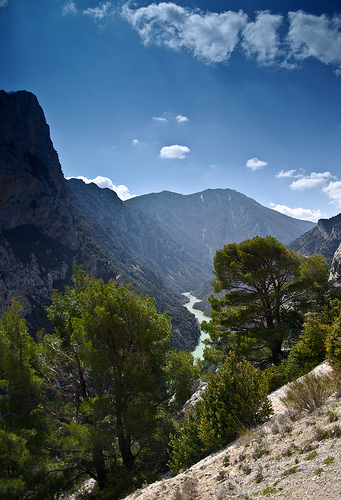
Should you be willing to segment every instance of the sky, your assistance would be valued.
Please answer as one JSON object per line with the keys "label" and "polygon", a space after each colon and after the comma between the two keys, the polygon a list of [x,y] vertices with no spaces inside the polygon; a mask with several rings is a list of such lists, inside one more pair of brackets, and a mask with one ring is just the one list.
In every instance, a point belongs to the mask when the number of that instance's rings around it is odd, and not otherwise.
{"label": "sky", "polygon": [[44,111],[65,178],[78,177],[115,190],[121,199],[166,190],[184,194],[200,192],[209,188],[230,188],[249,196],[263,205],[294,217],[314,221],[341,213],[341,5],[340,1],[284,0],[211,0],[156,2],[147,1],[49,0],[0,0],[0,88],[7,91],[26,90],[35,93]]}

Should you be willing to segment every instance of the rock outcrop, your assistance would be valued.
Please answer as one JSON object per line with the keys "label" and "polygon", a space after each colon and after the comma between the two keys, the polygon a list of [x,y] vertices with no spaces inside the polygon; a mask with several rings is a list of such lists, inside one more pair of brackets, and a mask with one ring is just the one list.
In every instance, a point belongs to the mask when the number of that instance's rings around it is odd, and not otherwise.
{"label": "rock outcrop", "polygon": [[341,284],[341,244],[340,244],[334,254],[330,270],[330,279],[337,281],[335,282]]}
{"label": "rock outcrop", "polygon": [[316,254],[320,254],[325,257],[329,265],[331,265],[334,255],[341,241],[341,213],[329,219],[320,219],[315,227],[308,231],[288,245],[290,249],[301,252],[303,256],[310,256]]}
{"label": "rock outcrop", "polygon": [[73,225],[73,216],[70,206],[70,196],[63,175],[57,154],[53,147],[48,126],[43,112],[35,96],[28,92],[22,91],[10,94],[0,90],[0,218],[2,230],[12,229],[22,226],[33,225],[47,235],[62,242],[71,248],[75,249],[79,248],[79,241]]}
{"label": "rock outcrop", "polygon": [[[201,333],[194,317],[166,287],[153,262],[139,253],[139,233],[146,234],[142,227],[147,217],[125,216],[125,209],[115,193],[109,190],[101,190],[95,185],[84,185],[83,195],[72,191],[63,176],[57,153],[54,149],[43,111],[34,95],[24,91],[9,94],[0,90],[0,314],[10,303],[12,298],[20,296],[32,334],[43,327],[48,330],[52,328],[46,317],[45,306],[50,303],[53,289],[62,290],[66,284],[70,286],[74,264],[82,265],[88,273],[105,280],[116,279],[121,284],[130,283],[142,293],[155,297],[158,312],[168,311],[172,318],[173,331],[172,344],[178,348],[194,349]],[[152,246],[154,240],[160,254],[164,254],[161,242],[157,242],[157,233],[150,231],[148,236]],[[127,244],[134,239],[134,244]],[[87,205],[86,198],[91,206]]]}

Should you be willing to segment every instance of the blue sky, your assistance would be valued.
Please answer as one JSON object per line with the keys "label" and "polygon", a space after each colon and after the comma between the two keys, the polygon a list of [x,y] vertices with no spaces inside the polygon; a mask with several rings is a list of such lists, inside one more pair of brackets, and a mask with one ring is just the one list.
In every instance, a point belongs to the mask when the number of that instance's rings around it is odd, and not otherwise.
{"label": "blue sky", "polygon": [[162,2],[138,1],[58,0],[0,0],[0,87],[6,91],[27,90],[35,93],[44,110],[65,177],[80,176],[116,190],[121,198],[166,190],[188,194],[211,188],[232,188],[267,206],[296,217],[315,221],[338,214],[341,208],[341,11],[340,1],[226,1],[210,0]]}

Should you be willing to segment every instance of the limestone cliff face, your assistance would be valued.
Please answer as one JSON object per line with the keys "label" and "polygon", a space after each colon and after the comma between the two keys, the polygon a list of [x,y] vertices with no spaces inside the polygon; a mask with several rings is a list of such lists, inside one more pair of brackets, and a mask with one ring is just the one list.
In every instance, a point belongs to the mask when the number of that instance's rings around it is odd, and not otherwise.
{"label": "limestone cliff face", "polygon": [[44,308],[51,300],[53,289],[63,288],[65,284],[70,284],[74,264],[86,263],[86,267],[89,272],[97,270],[97,260],[93,258],[92,247],[88,247],[85,251],[80,229],[81,223],[76,224],[70,193],[63,175],[57,154],[53,147],[48,126],[43,112],[35,96],[28,92],[22,91],[9,94],[0,90],[0,313],[9,305],[13,297],[20,297],[24,305],[26,317],[33,332],[47,325],[46,315]]}
{"label": "limestone cliff face", "polygon": [[22,91],[10,94],[0,90],[0,218],[2,230],[13,229],[17,227],[32,224],[47,235],[61,240],[70,247],[75,249],[80,245],[77,236],[72,226],[73,218],[70,208],[70,198],[57,155],[50,138],[49,128],[45,120],[44,114],[35,96],[28,92]]}
{"label": "limestone cliff face", "polygon": [[[123,204],[112,191],[101,190],[95,186],[88,186],[90,192],[95,191],[89,208],[83,198],[88,196],[72,193],[63,175],[57,154],[50,138],[50,132],[42,110],[35,96],[28,92],[22,91],[9,94],[0,90],[0,313],[9,305],[13,297],[21,297],[30,329],[33,334],[40,328],[53,329],[46,316],[45,307],[51,300],[53,289],[62,290],[66,284],[70,286],[74,264],[82,265],[86,272],[105,281],[119,278],[120,283],[130,283],[142,293],[156,297],[156,307],[159,312],[168,311],[172,318],[173,329],[172,344],[178,348],[194,349],[200,333],[196,320],[181,304],[179,300],[166,288],[162,279],[156,272],[152,262],[139,254],[140,246],[137,240],[135,246],[128,244],[130,237],[126,236],[127,228],[120,227],[127,221]],[[145,220],[136,215],[133,232],[138,233]],[[164,248],[157,242],[158,234],[147,233],[156,239],[155,244],[162,254]]]}
{"label": "limestone cliff face", "polygon": [[341,284],[341,244],[340,244],[334,254],[334,255],[331,266],[330,273],[330,279],[334,279],[337,282]]}
{"label": "limestone cliff face", "polygon": [[326,259],[329,265],[332,263],[335,251],[337,250],[341,240],[341,213],[329,219],[320,219],[315,227],[298,238],[289,245],[288,246],[291,250],[300,251],[305,256],[310,256],[318,253],[323,255]]}

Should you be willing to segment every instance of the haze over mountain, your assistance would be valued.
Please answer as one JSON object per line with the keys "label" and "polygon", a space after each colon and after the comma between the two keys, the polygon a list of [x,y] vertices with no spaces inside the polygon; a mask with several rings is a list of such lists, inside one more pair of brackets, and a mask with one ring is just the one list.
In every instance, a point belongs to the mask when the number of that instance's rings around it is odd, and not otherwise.
{"label": "haze over mountain", "polygon": [[140,209],[150,216],[156,219],[167,232],[172,237],[182,245],[185,251],[211,269],[215,252],[225,244],[234,242],[238,243],[248,238],[271,235],[286,244],[295,239],[300,235],[314,227],[314,223],[291,218],[261,205],[254,200],[236,191],[229,189],[209,189],[202,192],[189,195],[183,195],[165,191],[132,198],[124,202],[126,206]]}
{"label": "haze over mountain", "polygon": [[63,176],[57,154],[53,147],[48,126],[39,103],[33,94],[23,91],[8,94],[0,91],[0,210],[1,224],[0,247],[0,297],[3,310],[15,296],[21,296],[32,331],[48,326],[43,307],[49,303],[54,288],[60,289],[71,282],[72,271],[75,264],[82,264],[88,273],[105,280],[114,279],[121,284],[130,283],[142,293],[155,297],[158,312],[167,311],[172,319],[173,330],[172,343],[176,347],[194,349],[199,335],[199,329],[194,317],[181,304],[181,292],[195,289],[212,280],[213,257],[217,249],[232,241],[240,241],[257,235],[264,236],[271,234],[286,244],[312,227],[313,223],[294,219],[264,207],[253,200],[235,191],[224,189],[209,190],[187,196],[168,192],[147,195],[122,202],[113,191],[73,179],[66,181]]}

